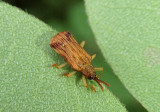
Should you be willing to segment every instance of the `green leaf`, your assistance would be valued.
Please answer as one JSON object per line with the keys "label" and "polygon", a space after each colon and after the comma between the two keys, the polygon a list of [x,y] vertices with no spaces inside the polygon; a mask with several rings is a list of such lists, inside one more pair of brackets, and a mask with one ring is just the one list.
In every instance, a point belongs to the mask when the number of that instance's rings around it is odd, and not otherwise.
{"label": "green leaf", "polygon": [[131,93],[148,111],[153,112],[158,112],[160,109],[160,12],[159,14],[160,6],[160,0],[154,0],[152,1],[148,0],[136,0],[132,1],[122,0],[85,0],[86,4],[86,8],[89,19],[90,24],[92,29],[94,33],[98,44],[105,58],[109,63],[114,71],[126,87]]}
{"label": "green leaf", "polygon": [[69,112],[74,111],[91,112],[95,111],[99,111],[122,112],[126,111],[120,102],[106,89],[105,89],[103,93],[95,82],[87,81],[96,87],[97,92],[95,93],[90,89],[85,88],[82,83],[80,74],[70,78],[64,77],[63,78],[61,74],[69,71],[68,68],[59,69],[53,68],[50,65],[57,62],[63,64],[64,60],[50,48],[49,43],[51,39],[57,32],[42,22],[37,19],[18,9],[5,3],[0,2],[0,21],[1,25],[0,30],[0,74],[0,111],[63,111],[61,112],[67,111]]}

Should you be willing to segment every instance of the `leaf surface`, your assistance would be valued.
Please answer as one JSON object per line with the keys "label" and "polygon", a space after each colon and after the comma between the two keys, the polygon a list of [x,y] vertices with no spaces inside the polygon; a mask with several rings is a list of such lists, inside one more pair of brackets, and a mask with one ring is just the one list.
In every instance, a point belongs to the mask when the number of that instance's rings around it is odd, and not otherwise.
{"label": "leaf surface", "polygon": [[95,35],[98,44],[105,58],[109,63],[116,74],[122,82],[131,93],[148,111],[153,112],[158,112],[160,109],[160,12],[160,0],[154,0],[153,1],[147,0],[136,0],[132,1],[122,0],[85,0],[86,4],[86,8],[89,19],[90,25]]}
{"label": "leaf surface", "polygon": [[64,77],[63,78],[61,74],[65,72],[69,72],[68,67],[61,69],[52,68],[50,65],[54,63],[62,63],[65,61],[49,47],[49,43],[51,39],[57,32],[39,20],[32,16],[14,7],[0,1],[0,66],[0,111],[50,111],[56,111],[69,112],[73,111],[90,112],[96,111],[101,112],[107,111],[114,112],[125,112],[126,110],[118,100],[106,89],[105,89],[103,93],[95,82],[87,81],[96,87],[97,91],[95,94],[92,90],[83,86],[81,79],[81,75],[77,73],[76,75],[70,78]]}

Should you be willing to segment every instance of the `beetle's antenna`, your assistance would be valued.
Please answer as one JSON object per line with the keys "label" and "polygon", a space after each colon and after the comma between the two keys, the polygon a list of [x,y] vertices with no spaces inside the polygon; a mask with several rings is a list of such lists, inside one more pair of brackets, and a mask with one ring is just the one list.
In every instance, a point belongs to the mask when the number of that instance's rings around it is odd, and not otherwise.
{"label": "beetle's antenna", "polygon": [[103,81],[98,79],[98,81],[108,86],[109,86],[111,85]]}
{"label": "beetle's antenna", "polygon": [[101,84],[99,83],[102,83],[108,86],[111,86],[109,84],[105,82],[100,80],[96,77],[96,78],[93,79],[97,82],[103,92],[103,88]]}
{"label": "beetle's antenna", "polygon": [[98,78],[93,79],[97,82],[103,92],[103,88],[101,84],[100,83]]}

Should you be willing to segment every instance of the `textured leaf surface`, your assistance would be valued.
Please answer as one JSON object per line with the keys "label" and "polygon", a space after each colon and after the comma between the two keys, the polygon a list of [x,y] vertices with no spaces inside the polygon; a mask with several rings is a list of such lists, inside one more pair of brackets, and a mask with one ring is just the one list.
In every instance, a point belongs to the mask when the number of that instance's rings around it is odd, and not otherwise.
{"label": "textured leaf surface", "polygon": [[65,61],[50,48],[49,43],[52,37],[57,32],[46,25],[37,19],[18,9],[2,2],[0,2],[0,107],[1,111],[48,111],[56,111],[69,112],[74,111],[91,112],[95,111],[102,112],[106,111],[115,112],[122,112],[126,111],[125,109],[115,97],[106,89],[102,92],[98,86],[93,82],[91,83],[96,86],[97,93],[93,93],[90,89],[86,89],[83,85],[79,74],[70,78],[62,77],[61,74],[68,71],[69,67],[59,70],[55,68],[51,68],[50,65],[57,62],[62,63]]}
{"label": "textured leaf surface", "polygon": [[89,19],[90,24],[97,40],[97,42],[102,51],[104,56],[120,79],[135,98],[139,100],[141,104],[151,112],[158,112],[160,109],[160,1],[158,0],[148,1],[150,0],[136,0],[132,1],[122,0],[86,0],[86,7]]}

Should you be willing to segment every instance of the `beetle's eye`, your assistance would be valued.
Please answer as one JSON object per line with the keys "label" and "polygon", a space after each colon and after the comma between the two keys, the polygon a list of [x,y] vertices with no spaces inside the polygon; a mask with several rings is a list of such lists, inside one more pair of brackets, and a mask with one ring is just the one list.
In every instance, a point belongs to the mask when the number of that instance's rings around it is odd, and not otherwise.
{"label": "beetle's eye", "polygon": [[94,78],[91,76],[89,76],[88,79],[91,80]]}

